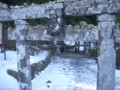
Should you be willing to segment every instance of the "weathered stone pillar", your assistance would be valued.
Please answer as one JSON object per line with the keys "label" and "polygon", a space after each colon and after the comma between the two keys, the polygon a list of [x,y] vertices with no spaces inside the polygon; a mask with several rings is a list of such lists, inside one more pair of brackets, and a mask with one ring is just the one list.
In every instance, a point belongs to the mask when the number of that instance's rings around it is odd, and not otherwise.
{"label": "weathered stone pillar", "polygon": [[18,61],[17,63],[18,65],[18,71],[19,85],[19,90],[32,90],[31,83],[31,74],[30,65],[30,61],[28,51],[28,47],[26,41],[27,32],[26,30],[27,26],[27,22],[24,20],[17,20],[15,21],[16,29],[16,39],[17,37],[16,44],[17,51],[18,59],[17,57]]}
{"label": "weathered stone pillar", "polygon": [[115,59],[116,53],[115,54],[114,44],[113,31],[115,28],[115,23],[116,19],[115,15],[107,14],[101,14],[103,15],[98,15],[97,20],[98,18],[98,22],[99,36],[99,50],[98,54],[99,52],[98,61],[98,77],[97,90],[115,90],[115,63],[116,57]]}
{"label": "weathered stone pillar", "polygon": [[84,42],[84,53],[86,57],[90,57],[90,47],[89,42]]}
{"label": "weathered stone pillar", "polygon": [[2,44],[2,23],[0,21],[0,44]]}
{"label": "weathered stone pillar", "polygon": [[77,46],[77,42],[75,42],[75,53],[79,52],[78,51]]}
{"label": "weathered stone pillar", "polygon": [[65,25],[63,17],[63,12],[62,8],[58,8],[60,9],[53,9],[49,10],[50,16],[50,18],[48,22],[48,34],[50,34],[52,36],[63,36],[64,34],[64,25]]}

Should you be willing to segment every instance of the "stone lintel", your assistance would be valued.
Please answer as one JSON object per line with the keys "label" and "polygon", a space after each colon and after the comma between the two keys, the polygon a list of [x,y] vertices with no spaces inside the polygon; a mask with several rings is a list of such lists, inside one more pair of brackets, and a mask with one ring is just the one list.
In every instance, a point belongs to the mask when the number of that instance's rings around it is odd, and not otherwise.
{"label": "stone lintel", "polygon": [[[95,0],[97,1],[93,0],[77,0],[73,1],[69,1],[62,3],[64,2],[51,2],[39,5],[23,7],[8,9],[0,9],[0,21],[19,20],[17,19],[31,19],[44,18],[48,18],[50,17],[50,13],[49,13],[52,8],[54,10],[59,9],[63,9],[65,13],[65,15],[76,16],[82,16],[98,14],[103,14],[107,13],[112,14],[116,14],[114,13],[119,14],[120,12],[120,0]],[[56,14],[56,11],[55,12]]]}
{"label": "stone lintel", "polygon": [[120,0],[94,0],[98,3],[120,3]]}
{"label": "stone lintel", "polygon": [[98,23],[99,22],[112,21],[110,22],[115,21],[116,21],[116,16],[114,16],[111,14],[103,14],[99,16],[97,16]]}

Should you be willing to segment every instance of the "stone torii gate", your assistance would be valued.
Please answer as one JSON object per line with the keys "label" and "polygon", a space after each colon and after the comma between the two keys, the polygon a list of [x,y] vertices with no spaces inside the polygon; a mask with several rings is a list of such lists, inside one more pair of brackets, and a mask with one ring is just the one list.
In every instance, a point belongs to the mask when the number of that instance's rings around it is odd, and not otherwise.
{"label": "stone torii gate", "polygon": [[55,18],[49,21],[53,23],[50,23],[49,26],[50,34],[58,34],[62,36],[64,36],[64,31],[61,31],[63,26],[63,19],[64,19],[62,15],[79,16],[83,16],[97,14],[98,25],[99,33],[99,48],[98,65],[97,90],[115,90],[115,55],[116,57],[114,46],[114,40],[113,31],[114,33],[116,19],[115,14],[116,14],[120,13],[120,0],[74,0],[62,0],[62,2],[57,2],[55,3],[51,2],[39,5],[33,6],[24,7],[20,8],[6,9],[0,9],[0,21],[4,21],[13,20],[15,21],[16,29],[16,33],[17,43],[16,41],[18,56],[18,66],[19,78],[19,82],[20,90],[32,90],[31,86],[30,67],[29,56],[27,51],[28,47],[26,43],[27,37],[27,32],[25,31],[28,25],[28,23],[24,20],[26,19],[45,18]]}

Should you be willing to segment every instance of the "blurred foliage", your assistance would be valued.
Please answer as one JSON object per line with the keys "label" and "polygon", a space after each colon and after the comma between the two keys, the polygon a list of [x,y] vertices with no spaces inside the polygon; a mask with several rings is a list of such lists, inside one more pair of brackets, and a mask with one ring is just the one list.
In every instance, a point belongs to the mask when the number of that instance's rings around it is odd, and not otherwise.
{"label": "blurred foliage", "polygon": [[66,23],[67,25],[70,24],[74,25],[79,24],[80,21],[85,21],[89,24],[92,24],[97,25],[96,16],[97,15],[92,15],[94,16],[66,16]]}
{"label": "blurred foliage", "polygon": [[35,4],[36,3],[39,4],[51,1],[57,1],[55,0],[33,0]]}
{"label": "blurred foliage", "polygon": [[43,18],[39,19],[30,19],[26,21],[31,25],[35,25],[39,24],[43,25],[47,24],[48,20],[47,18]]}
{"label": "blurred foliage", "polygon": [[120,23],[120,15],[117,15],[117,23]]}
{"label": "blurred foliage", "polygon": [[92,57],[94,57],[94,58],[98,56],[98,49],[91,49],[90,52]]}
{"label": "blurred foliage", "polygon": [[21,5],[25,2],[29,3],[27,4],[36,3],[34,4],[39,4],[51,1],[57,1],[55,0],[0,0],[0,2],[7,3],[9,5]]}
{"label": "blurred foliage", "polygon": [[6,30],[10,27],[9,26],[13,28],[15,28],[14,21],[6,21],[4,22],[3,22],[5,30]]}
{"label": "blurred foliage", "polygon": [[24,4],[22,3],[26,0],[0,0],[0,1],[9,5],[19,5]]}

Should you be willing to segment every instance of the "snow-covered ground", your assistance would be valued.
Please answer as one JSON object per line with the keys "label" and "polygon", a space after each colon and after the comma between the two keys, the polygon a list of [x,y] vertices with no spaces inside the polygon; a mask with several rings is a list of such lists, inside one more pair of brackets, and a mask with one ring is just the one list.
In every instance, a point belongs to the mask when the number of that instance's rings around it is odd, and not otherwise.
{"label": "snow-covered ground", "polygon": [[[56,56],[54,58],[53,56],[52,62],[47,68],[38,75],[36,77],[32,82],[32,86],[33,90],[96,90],[97,74],[97,65],[95,62],[95,60],[84,58],[64,58]],[[18,87],[18,82],[12,77],[7,74],[7,69],[10,69],[17,70],[17,56],[15,51],[7,51],[7,61],[4,60],[4,55],[0,53],[0,90],[19,90]],[[43,60],[48,53],[45,51],[46,52],[41,52],[38,56],[32,57],[34,56],[29,57],[31,58],[31,63],[32,63],[36,62],[40,60]],[[120,90],[120,70],[116,70],[116,90]]]}

